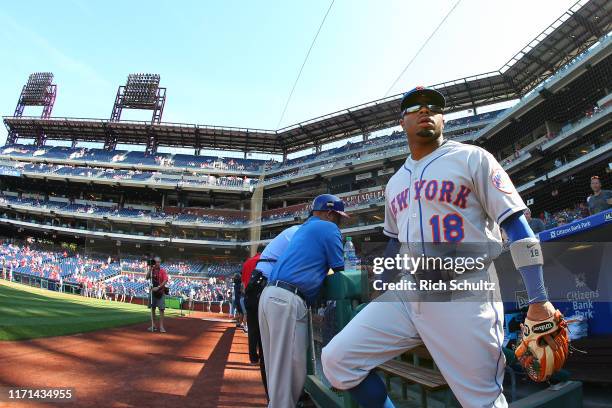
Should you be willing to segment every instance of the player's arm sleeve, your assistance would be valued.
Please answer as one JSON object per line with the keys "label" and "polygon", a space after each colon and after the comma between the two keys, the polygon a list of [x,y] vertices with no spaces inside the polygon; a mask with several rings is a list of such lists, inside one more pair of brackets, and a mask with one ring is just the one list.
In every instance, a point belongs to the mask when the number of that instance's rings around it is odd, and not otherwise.
{"label": "player's arm sleeve", "polygon": [[506,219],[515,213],[524,211],[526,207],[523,201],[507,173],[491,154],[482,149],[479,149],[470,155],[469,161],[469,165],[476,194],[483,208],[490,218],[500,225]]}
{"label": "player's arm sleeve", "polygon": [[341,234],[339,229],[333,225],[330,229],[326,234],[325,245],[326,256],[329,268],[337,272],[344,270],[344,260]]}
{"label": "player's arm sleeve", "polygon": [[[395,258],[399,252],[401,247],[401,243],[395,238],[390,238],[384,251],[383,258]],[[397,268],[394,262],[394,267],[390,268],[384,268],[384,269],[381,275],[381,280],[386,283],[395,282],[398,275],[401,270]]]}
{"label": "player's arm sleeve", "polygon": [[[521,275],[528,294],[529,304],[533,303],[546,302],[548,298],[544,283],[543,274],[543,268],[541,263],[521,266],[517,264],[517,268]],[[512,251],[512,245],[520,245],[520,242],[526,242],[532,244],[536,242],[536,238],[525,217],[521,212],[517,212],[504,220],[501,225],[509,239]],[[541,251],[538,243],[536,248]]]}
{"label": "player's arm sleeve", "polygon": [[388,192],[388,184],[385,190],[385,210],[384,225],[383,234],[391,238],[398,239],[398,228],[395,215],[391,208],[391,198]]}

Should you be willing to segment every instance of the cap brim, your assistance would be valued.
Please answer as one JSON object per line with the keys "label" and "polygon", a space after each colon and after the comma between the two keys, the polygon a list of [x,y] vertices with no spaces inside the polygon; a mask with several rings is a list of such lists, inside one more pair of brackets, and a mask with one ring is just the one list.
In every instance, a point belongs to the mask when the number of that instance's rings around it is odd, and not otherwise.
{"label": "cap brim", "polygon": [[415,103],[428,102],[434,105],[445,107],[446,102],[444,96],[439,92],[435,90],[431,89],[420,89],[412,92],[403,99],[401,103],[401,112],[408,107],[417,104]]}

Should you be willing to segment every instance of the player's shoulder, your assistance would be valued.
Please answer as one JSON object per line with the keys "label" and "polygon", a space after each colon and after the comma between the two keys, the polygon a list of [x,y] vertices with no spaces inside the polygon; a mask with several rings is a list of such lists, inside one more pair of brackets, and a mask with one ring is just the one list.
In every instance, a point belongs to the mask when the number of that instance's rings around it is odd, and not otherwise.
{"label": "player's shoulder", "polygon": [[447,140],[442,147],[450,151],[457,152],[461,152],[469,155],[471,154],[491,156],[492,157],[491,153],[485,149],[479,146],[469,144],[457,141],[451,140]]}
{"label": "player's shoulder", "polygon": [[493,154],[484,148],[479,146],[472,145],[460,142],[450,140],[446,143],[451,151],[452,151],[455,158],[465,162],[474,170],[480,168],[482,163],[488,163],[488,166],[496,168],[501,168],[501,166]]}
{"label": "player's shoulder", "polygon": [[283,229],[285,230],[278,235],[282,235],[284,237],[288,237],[286,238],[293,236],[295,233],[300,227],[300,225],[292,225],[291,227]]}
{"label": "player's shoulder", "polygon": [[295,225],[286,229],[281,233],[285,235],[286,236],[290,236],[294,234],[300,227],[302,225]]}

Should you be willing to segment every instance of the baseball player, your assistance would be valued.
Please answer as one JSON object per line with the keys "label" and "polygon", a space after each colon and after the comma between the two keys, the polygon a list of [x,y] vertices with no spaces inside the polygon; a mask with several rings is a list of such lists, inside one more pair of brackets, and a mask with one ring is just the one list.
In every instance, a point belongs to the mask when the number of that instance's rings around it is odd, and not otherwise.
{"label": "baseball player", "polygon": [[[416,88],[404,95],[401,104],[401,125],[406,134],[411,154],[386,186],[386,206],[384,232],[391,240],[389,245],[401,245],[401,252],[413,258],[434,256],[437,249],[445,245],[455,245],[457,253],[470,243],[483,250],[489,248],[479,272],[439,274],[432,279],[446,281],[461,277],[469,282],[473,276],[485,277],[490,283],[498,281],[492,260],[501,252],[500,225],[509,237],[512,257],[523,278],[530,300],[526,323],[553,322],[551,327],[539,331],[551,352],[559,349],[552,334],[561,326],[562,317],[548,301],[543,281],[541,249],[523,214],[526,207],[508,176],[493,156],[481,148],[444,139],[442,134],[445,97],[434,89]],[[427,291],[389,290],[368,305],[323,349],[322,360],[325,375],[334,387],[348,391],[364,407],[393,407],[382,380],[372,371],[379,365],[420,344],[425,345],[457,398],[463,407],[507,407],[502,388],[505,360],[502,351],[504,310],[498,292],[484,291],[475,296],[457,291],[442,292],[443,299],[454,300],[468,295],[468,301],[430,301]],[[413,271],[404,275],[416,281],[433,271]],[[563,362],[555,360],[547,374]]]}

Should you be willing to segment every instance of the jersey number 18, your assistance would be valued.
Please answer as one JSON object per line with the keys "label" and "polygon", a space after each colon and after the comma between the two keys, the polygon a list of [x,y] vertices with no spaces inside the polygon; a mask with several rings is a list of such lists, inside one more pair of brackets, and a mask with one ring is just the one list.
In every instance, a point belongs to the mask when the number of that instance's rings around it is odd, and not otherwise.
{"label": "jersey number 18", "polygon": [[464,239],[463,219],[458,213],[450,213],[443,217],[440,223],[440,215],[435,215],[431,217],[429,222],[432,232],[433,242],[437,243],[442,242],[441,237],[441,233],[443,233],[445,243],[446,242],[460,242]]}

